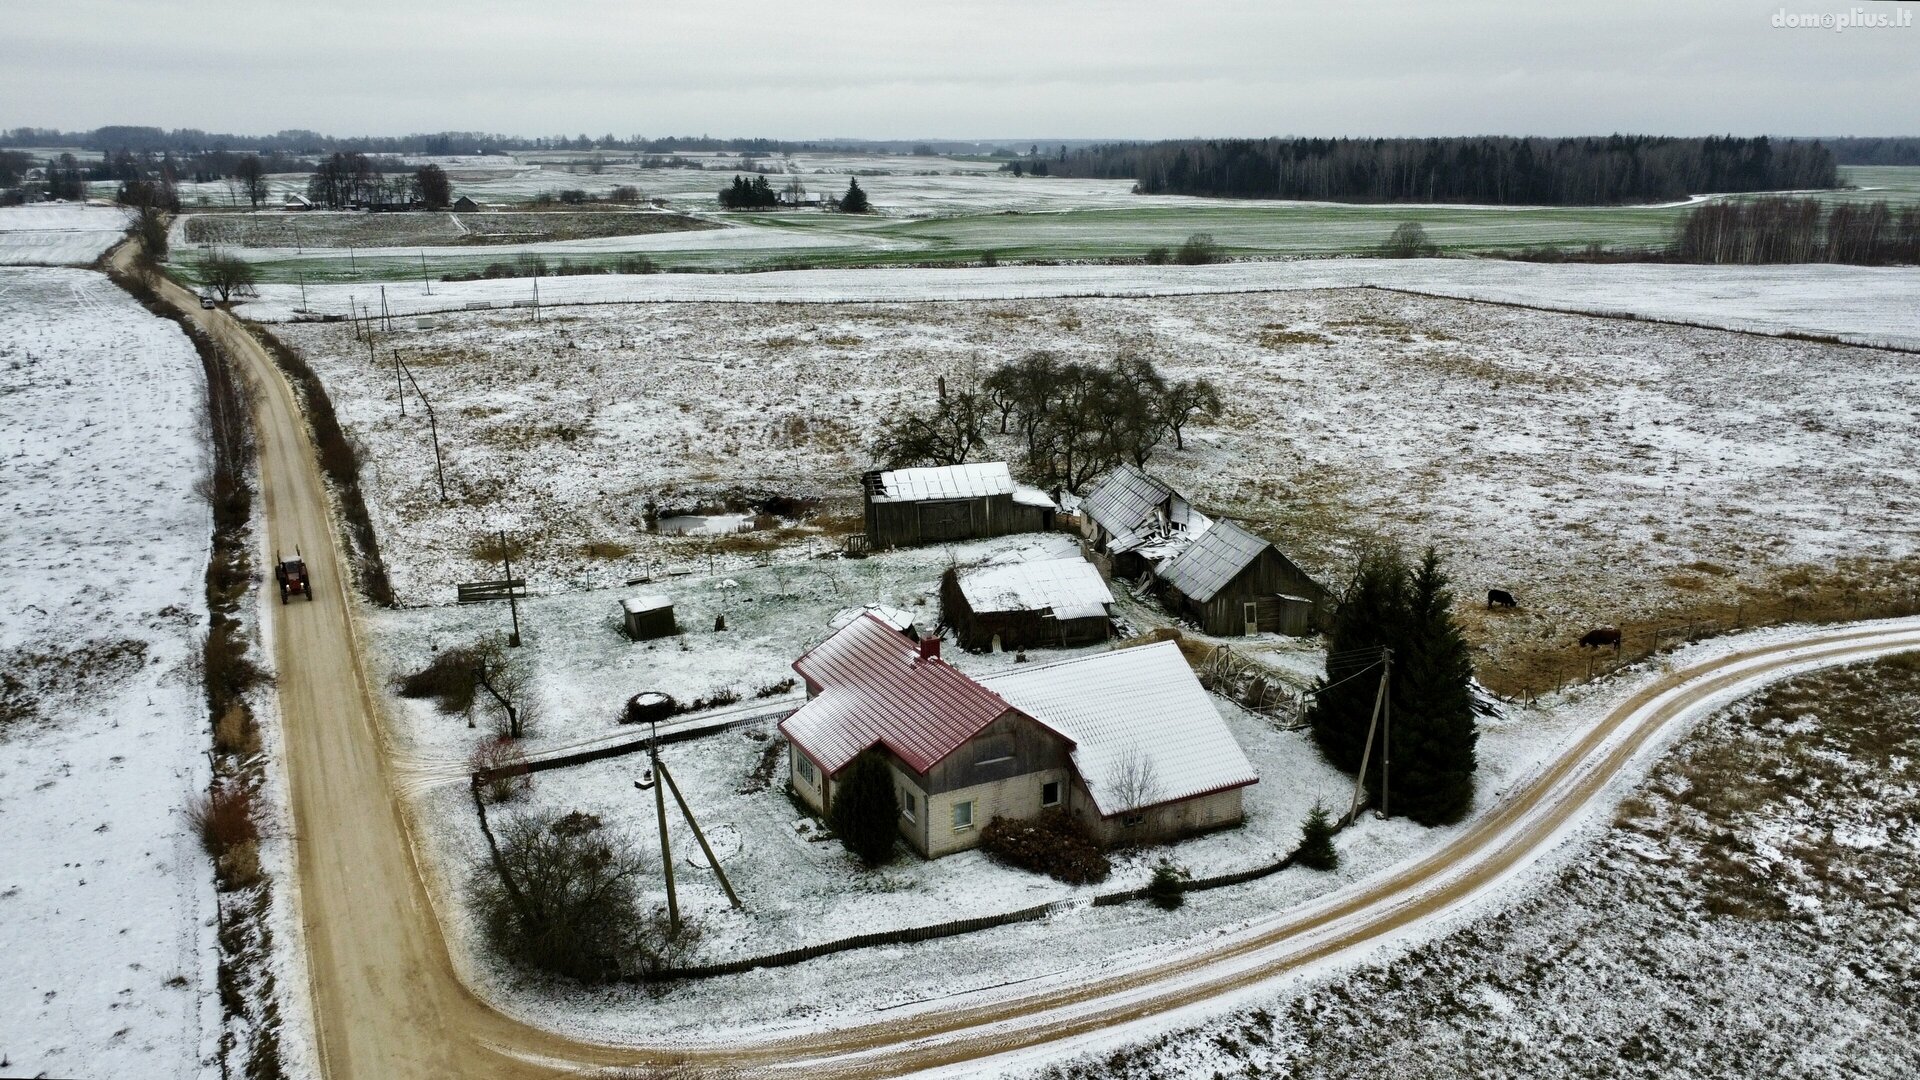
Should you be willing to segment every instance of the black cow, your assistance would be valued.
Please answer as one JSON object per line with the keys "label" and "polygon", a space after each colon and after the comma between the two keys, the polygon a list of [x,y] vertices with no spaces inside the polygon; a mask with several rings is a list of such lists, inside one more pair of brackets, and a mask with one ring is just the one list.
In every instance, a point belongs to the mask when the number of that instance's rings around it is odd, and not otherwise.
{"label": "black cow", "polygon": [[1487,606],[1490,611],[1496,605],[1508,608],[1517,608],[1517,600],[1510,592],[1500,589],[1489,589],[1487,596]]}
{"label": "black cow", "polygon": [[1605,627],[1591,630],[1580,639],[1579,643],[1582,647],[1597,648],[1605,646],[1612,646],[1617,652],[1622,646],[1622,632],[1617,628]]}

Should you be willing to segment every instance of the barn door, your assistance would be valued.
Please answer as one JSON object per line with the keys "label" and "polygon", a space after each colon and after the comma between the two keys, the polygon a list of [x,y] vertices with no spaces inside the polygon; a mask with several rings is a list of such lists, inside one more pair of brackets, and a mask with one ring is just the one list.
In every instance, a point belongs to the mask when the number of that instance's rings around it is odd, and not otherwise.
{"label": "barn door", "polygon": [[932,542],[972,538],[974,534],[971,509],[971,505],[967,500],[921,503],[919,515],[919,541]]}
{"label": "barn door", "polygon": [[1256,635],[1258,631],[1258,603],[1249,601],[1242,603],[1244,627],[1244,633],[1249,636]]}

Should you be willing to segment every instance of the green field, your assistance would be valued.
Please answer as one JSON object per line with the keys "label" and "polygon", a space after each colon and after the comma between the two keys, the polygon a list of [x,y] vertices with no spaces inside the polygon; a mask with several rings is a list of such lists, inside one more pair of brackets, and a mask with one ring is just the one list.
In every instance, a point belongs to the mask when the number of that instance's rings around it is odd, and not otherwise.
{"label": "green field", "polygon": [[[1687,210],[1683,207],[1453,207],[1287,203],[1126,195],[1124,182],[1016,179],[1000,174],[959,169],[940,175],[896,174],[862,178],[881,215],[855,218],[813,210],[721,214],[704,192],[718,183],[717,172],[646,173],[675,208],[742,229],[717,229],[661,244],[646,236],[585,249],[544,246],[503,250],[428,248],[422,253],[340,258],[340,252],[257,253],[264,281],[376,281],[433,276],[476,272],[493,263],[543,259],[551,272],[564,265],[605,267],[642,253],[661,269],[710,271],[978,262],[989,256],[1006,261],[1127,259],[1140,257],[1153,247],[1176,247],[1192,233],[1209,233],[1232,257],[1348,256],[1373,251],[1400,222],[1418,221],[1444,253],[1471,254],[1542,246],[1640,248],[1664,245]],[[1843,168],[1850,189],[1817,194],[1826,202],[1886,200],[1899,206],[1920,204],[1920,168]],[[510,205],[572,175],[550,178],[539,172],[507,179],[478,179],[462,189]],[[436,242],[417,235],[416,215],[397,215],[369,225],[397,230],[385,245],[377,235],[362,234],[361,244],[389,247]],[[803,177],[816,190],[835,190],[847,177],[840,172]],[[615,168],[591,181],[605,186],[634,178]]]}

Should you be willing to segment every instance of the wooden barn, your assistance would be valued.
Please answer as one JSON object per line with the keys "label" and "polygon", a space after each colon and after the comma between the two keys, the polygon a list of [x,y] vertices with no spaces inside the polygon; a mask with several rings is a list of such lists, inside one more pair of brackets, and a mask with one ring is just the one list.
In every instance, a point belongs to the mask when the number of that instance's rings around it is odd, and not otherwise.
{"label": "wooden barn", "polygon": [[1112,634],[1112,594],[1096,567],[1081,558],[1071,557],[995,564],[963,570],[948,569],[941,582],[941,617],[963,648],[974,651],[1084,645],[1106,641]]}
{"label": "wooden barn", "polygon": [[1115,575],[1133,580],[1152,572],[1157,564],[1175,555],[1193,535],[1211,522],[1191,506],[1187,499],[1162,481],[1129,464],[1122,464],[1102,478],[1081,501],[1079,514],[1085,538],[1111,559]]}
{"label": "wooden barn", "polygon": [[1199,625],[1204,632],[1220,637],[1265,632],[1301,635],[1318,630],[1322,615],[1330,610],[1331,594],[1280,553],[1273,544],[1228,520],[1213,524],[1176,557],[1161,567],[1158,574],[1168,608]]}
{"label": "wooden barn", "polygon": [[451,204],[451,209],[456,212],[475,212],[479,210],[479,205],[470,196],[462,195]]}
{"label": "wooden barn", "polygon": [[1005,461],[946,466],[868,472],[863,478],[866,537],[871,550],[1051,530],[1057,508],[1051,497],[1037,489],[1016,484]]}

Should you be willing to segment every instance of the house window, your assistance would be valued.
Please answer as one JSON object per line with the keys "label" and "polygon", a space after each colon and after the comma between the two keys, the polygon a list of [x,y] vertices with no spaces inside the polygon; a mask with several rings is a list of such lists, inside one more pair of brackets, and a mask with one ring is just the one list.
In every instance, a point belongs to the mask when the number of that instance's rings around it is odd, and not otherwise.
{"label": "house window", "polygon": [[917,800],[914,793],[903,789],[900,793],[900,803],[902,816],[909,821],[917,821]]}
{"label": "house window", "polygon": [[1042,787],[1042,807],[1050,807],[1059,805],[1061,800],[1061,784],[1057,781],[1044,783]]}
{"label": "house window", "polygon": [[974,804],[972,800],[955,803],[953,807],[953,828],[955,832],[965,831],[973,827],[974,820]]}
{"label": "house window", "polygon": [[1123,828],[1134,828],[1144,824],[1146,818],[1145,814],[1138,813],[1123,815],[1121,822]]}
{"label": "house window", "polygon": [[809,786],[817,785],[817,774],[814,766],[810,760],[803,755],[795,754],[795,761],[796,771]]}

